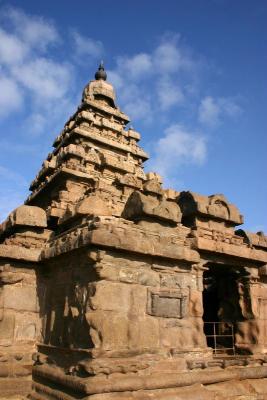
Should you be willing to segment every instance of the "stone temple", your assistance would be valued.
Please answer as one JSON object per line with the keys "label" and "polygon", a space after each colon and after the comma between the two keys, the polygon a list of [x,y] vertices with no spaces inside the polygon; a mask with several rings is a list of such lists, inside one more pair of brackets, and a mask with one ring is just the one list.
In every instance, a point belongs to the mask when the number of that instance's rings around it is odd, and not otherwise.
{"label": "stone temple", "polygon": [[131,127],[127,129],[129,118],[116,105],[114,88],[106,80],[106,74],[102,63],[93,80],[85,87],[80,105],[53,144],[54,149],[48,156],[30,187],[31,193],[23,205],[14,210],[0,226],[0,392],[2,397],[19,396],[35,400],[69,400],[73,399],[116,400],[136,399],[140,400],[267,399],[267,238],[262,232],[252,233],[236,228],[244,222],[238,209],[221,194],[205,196],[189,191],[178,192],[172,189],[162,189],[162,178],[155,172],[145,173],[142,165],[149,157],[139,145],[140,135]]}

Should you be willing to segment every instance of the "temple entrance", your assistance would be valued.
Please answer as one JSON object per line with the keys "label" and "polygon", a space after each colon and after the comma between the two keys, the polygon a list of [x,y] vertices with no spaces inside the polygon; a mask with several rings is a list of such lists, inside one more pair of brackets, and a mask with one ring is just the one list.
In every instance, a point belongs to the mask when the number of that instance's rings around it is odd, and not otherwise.
{"label": "temple entrance", "polygon": [[203,291],[203,304],[204,312],[203,316],[204,324],[204,330],[207,340],[207,345],[213,349],[214,355],[235,355],[235,324],[242,319],[241,309],[240,311],[238,288],[237,284],[238,272],[233,272],[232,268],[221,265],[211,265],[208,270],[204,272],[203,279],[204,290]]}

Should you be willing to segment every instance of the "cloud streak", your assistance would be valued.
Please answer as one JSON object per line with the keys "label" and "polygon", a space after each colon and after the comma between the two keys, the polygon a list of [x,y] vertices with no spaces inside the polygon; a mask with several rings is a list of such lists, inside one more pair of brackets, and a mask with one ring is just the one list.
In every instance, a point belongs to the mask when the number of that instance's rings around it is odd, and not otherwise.
{"label": "cloud streak", "polygon": [[197,165],[197,166],[201,165],[205,162],[207,155],[207,142],[205,136],[200,133],[191,131],[179,124],[174,124],[166,128],[162,137],[157,141],[155,145],[152,159],[149,167],[158,172],[167,180],[172,179],[177,173],[177,168],[183,165],[190,164]]}
{"label": "cloud streak", "polygon": [[19,110],[23,107],[23,93],[21,89],[16,82],[12,79],[5,77],[1,77],[0,80],[0,117],[5,118],[13,112]]}
{"label": "cloud streak", "polygon": [[0,102],[2,107],[1,117],[5,117],[9,116],[12,110],[17,111],[23,108],[24,103],[30,104],[33,113],[47,110],[51,105],[54,106],[56,101],[64,97],[70,88],[71,82],[71,66],[67,63],[55,61],[48,53],[49,46],[55,45],[60,42],[59,34],[53,24],[39,17],[26,15],[23,11],[10,7],[3,10],[3,15],[5,18],[5,28],[0,28],[0,64],[2,73]]}
{"label": "cloud streak", "polygon": [[72,42],[72,46],[74,51],[73,56],[75,60],[82,64],[87,64],[92,62],[96,60],[100,61],[100,59],[104,53],[104,47],[102,41],[92,39],[92,38],[81,35],[77,30],[71,30],[70,34]]}
{"label": "cloud streak", "polygon": [[[151,52],[141,53],[135,54],[131,56],[123,56],[117,57],[115,68],[108,72],[108,76],[110,80],[119,91],[121,103],[136,120],[148,121],[152,122],[155,116],[159,117],[159,111],[169,112],[187,101],[186,95],[187,92],[186,87],[194,85],[195,75],[200,63],[200,61],[183,45],[179,35],[174,34],[163,35],[159,42]],[[143,104],[145,103],[146,114],[145,115]]]}
{"label": "cloud streak", "polygon": [[49,45],[54,44],[60,41],[60,37],[55,26],[52,21],[45,20],[41,17],[30,15],[28,15],[21,10],[13,7],[9,7],[4,10],[2,14],[5,19],[9,22],[13,30],[17,37],[21,38],[22,42],[31,49],[36,48],[40,51],[46,51]]}
{"label": "cloud streak", "polygon": [[234,117],[239,116],[242,112],[242,108],[232,99],[223,97],[219,98],[215,98],[210,96],[206,96],[201,100],[198,111],[198,119],[200,123],[209,127],[215,127],[219,125],[224,117]]}
{"label": "cloud streak", "polygon": [[[62,118],[67,118],[69,113],[74,111],[73,99],[76,100],[75,73],[76,66],[73,61],[69,62],[62,61],[58,53],[50,52],[51,48],[62,50],[64,43],[54,23],[37,16],[29,15],[14,7],[2,8],[2,28],[0,28],[0,68],[1,72],[0,85],[0,116],[2,120],[10,116],[13,111],[21,112],[27,103],[28,116],[22,124],[27,128],[27,132],[40,135],[48,129],[53,129]],[[74,49],[74,59],[88,61],[99,57],[104,52],[102,43],[81,35],[73,30],[69,39]]]}

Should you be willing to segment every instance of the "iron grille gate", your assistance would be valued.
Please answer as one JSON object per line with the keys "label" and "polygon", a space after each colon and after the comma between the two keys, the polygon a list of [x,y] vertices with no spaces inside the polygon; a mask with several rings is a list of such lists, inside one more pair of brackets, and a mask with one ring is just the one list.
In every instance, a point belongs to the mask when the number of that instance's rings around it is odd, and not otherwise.
{"label": "iron grille gate", "polygon": [[235,355],[234,329],[233,323],[227,322],[204,322],[204,332],[206,336],[207,340],[207,346],[213,348],[214,355],[220,355],[224,354],[231,355]]}

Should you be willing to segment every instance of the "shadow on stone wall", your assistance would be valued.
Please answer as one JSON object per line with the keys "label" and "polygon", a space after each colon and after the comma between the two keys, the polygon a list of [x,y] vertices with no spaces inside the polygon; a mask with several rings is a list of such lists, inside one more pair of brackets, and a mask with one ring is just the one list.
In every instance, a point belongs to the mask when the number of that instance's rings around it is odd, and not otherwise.
{"label": "shadow on stone wall", "polygon": [[93,343],[91,339],[89,327],[85,317],[89,296],[92,296],[94,289],[93,283],[96,279],[95,273],[85,255],[80,252],[76,252],[71,255],[59,257],[41,267],[37,273],[37,292],[40,308],[40,317],[42,322],[40,342],[58,347],[67,348],[89,349],[93,347]]}

